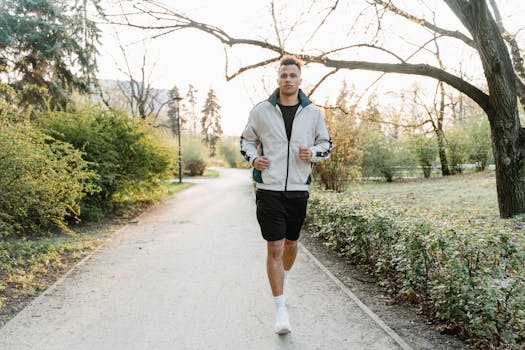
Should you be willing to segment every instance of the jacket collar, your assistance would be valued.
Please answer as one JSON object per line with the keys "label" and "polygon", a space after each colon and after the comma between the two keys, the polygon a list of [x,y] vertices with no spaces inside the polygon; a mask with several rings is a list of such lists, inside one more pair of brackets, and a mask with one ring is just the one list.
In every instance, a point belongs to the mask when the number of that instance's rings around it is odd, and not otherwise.
{"label": "jacket collar", "polygon": [[[298,95],[301,107],[303,107],[303,108],[312,103],[306,95],[301,89],[299,89],[299,93]],[[279,89],[277,88],[268,99],[268,101],[274,106],[278,105],[277,104],[277,100],[279,95]]]}

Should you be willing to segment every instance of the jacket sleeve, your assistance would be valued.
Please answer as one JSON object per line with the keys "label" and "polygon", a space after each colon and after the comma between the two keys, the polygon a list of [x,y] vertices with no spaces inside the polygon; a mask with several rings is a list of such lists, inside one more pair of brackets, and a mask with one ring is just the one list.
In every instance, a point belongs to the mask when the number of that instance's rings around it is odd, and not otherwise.
{"label": "jacket sleeve", "polygon": [[311,162],[318,162],[326,159],[329,157],[331,150],[333,146],[325,121],[323,114],[320,110],[319,115],[315,129],[315,137],[314,146],[309,148],[312,154]]}
{"label": "jacket sleeve", "polygon": [[253,161],[259,156],[258,152],[257,147],[260,142],[259,137],[256,130],[255,115],[252,109],[246,126],[241,136],[240,141],[240,152],[244,159],[251,165],[249,166],[253,166]]}

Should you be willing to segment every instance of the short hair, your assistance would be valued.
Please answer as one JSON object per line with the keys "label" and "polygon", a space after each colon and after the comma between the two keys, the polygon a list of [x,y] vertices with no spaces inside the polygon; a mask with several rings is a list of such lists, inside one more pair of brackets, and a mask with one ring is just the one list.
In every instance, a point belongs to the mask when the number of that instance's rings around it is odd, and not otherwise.
{"label": "short hair", "polygon": [[296,65],[301,73],[301,67],[302,65],[300,60],[293,56],[289,55],[287,55],[282,58],[280,62],[279,69],[281,66],[288,65]]}

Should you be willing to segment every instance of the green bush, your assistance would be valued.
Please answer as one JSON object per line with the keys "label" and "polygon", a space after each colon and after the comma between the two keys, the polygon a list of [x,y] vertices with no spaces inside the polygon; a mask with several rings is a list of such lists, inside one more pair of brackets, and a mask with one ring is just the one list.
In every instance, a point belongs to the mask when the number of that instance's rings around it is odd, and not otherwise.
{"label": "green bush", "polygon": [[202,142],[198,137],[192,136],[185,137],[182,149],[182,166],[184,170],[188,171],[191,176],[202,176],[206,167],[208,160],[209,156],[208,155],[209,151],[207,147]]}
{"label": "green bush", "polygon": [[476,171],[484,171],[492,157],[492,152],[490,136],[490,127],[488,121],[484,119],[472,117],[464,121],[464,126],[468,133],[467,141],[468,141],[466,149],[470,161],[476,164]]}
{"label": "green bush", "polygon": [[38,235],[57,227],[67,229],[66,223],[68,219],[76,219],[80,214],[80,202],[86,194],[93,195],[96,187],[91,184],[96,178],[94,172],[88,170],[88,163],[82,159],[83,154],[68,144],[54,139],[28,126],[20,125],[4,126],[0,130],[0,194],[0,231],[4,236],[12,234],[27,234]]}
{"label": "green bush", "polygon": [[410,141],[417,157],[417,161],[418,165],[422,168],[424,177],[428,179],[431,175],[431,172],[433,163],[436,159],[438,152],[434,139],[426,136],[422,134],[412,136]]}
{"label": "green bush", "polygon": [[473,339],[479,347],[492,348],[517,348],[525,339],[525,242],[523,237],[510,229],[484,224],[449,222],[416,212],[403,211],[388,203],[369,202],[351,198],[346,194],[312,193],[306,227],[316,235],[324,237],[331,247],[354,262],[367,265],[377,278],[378,282],[399,299],[417,301],[428,318],[465,337]]}
{"label": "green bush", "polygon": [[90,163],[90,167],[98,174],[95,184],[101,191],[86,197],[83,201],[82,219],[97,220],[107,212],[113,212],[114,196],[132,186],[138,187],[154,183],[161,179],[168,178],[172,176],[175,151],[171,149],[163,142],[164,138],[157,134],[156,130],[142,122],[132,119],[121,111],[107,110],[94,106],[87,106],[74,112],[49,112],[42,114],[39,123],[41,129],[53,137],[72,144],[76,148],[84,152],[84,159]]}
{"label": "green bush", "polygon": [[218,152],[221,158],[227,163],[230,168],[238,168],[246,163],[241,157],[239,143],[227,142],[223,140],[219,143]]}
{"label": "green bush", "polygon": [[373,130],[364,134],[362,162],[362,174],[366,177],[374,177],[372,176],[384,177],[387,182],[392,182],[395,176],[397,176],[400,170],[407,167],[413,168],[414,164],[413,156],[406,148],[404,144],[401,140],[387,136],[379,130]]}
{"label": "green bush", "polygon": [[446,141],[447,139],[446,150],[447,159],[450,166],[450,170],[452,174],[459,174],[463,173],[464,169],[464,164],[469,161],[468,151],[469,147],[468,135],[468,131],[463,128],[461,123],[457,122],[450,130],[446,131]]}

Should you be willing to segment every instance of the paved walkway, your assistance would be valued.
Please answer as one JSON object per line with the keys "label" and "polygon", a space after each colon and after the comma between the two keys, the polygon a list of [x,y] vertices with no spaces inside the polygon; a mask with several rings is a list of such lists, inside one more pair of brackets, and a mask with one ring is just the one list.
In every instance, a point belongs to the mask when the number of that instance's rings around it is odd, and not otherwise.
{"label": "paved walkway", "polygon": [[327,350],[350,349],[402,349],[399,343],[381,327],[343,289],[326,274],[306,252],[301,250],[290,278],[292,293],[289,305],[293,333],[283,336],[273,334],[274,308],[265,272],[265,245],[260,236],[255,217],[255,210],[248,170],[221,170],[221,177],[202,181],[141,216],[139,223],[129,225],[116,234],[89,258],[36,299],[0,330],[0,349],[120,350],[247,349],[320,349]]}

